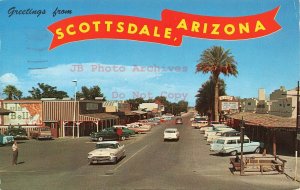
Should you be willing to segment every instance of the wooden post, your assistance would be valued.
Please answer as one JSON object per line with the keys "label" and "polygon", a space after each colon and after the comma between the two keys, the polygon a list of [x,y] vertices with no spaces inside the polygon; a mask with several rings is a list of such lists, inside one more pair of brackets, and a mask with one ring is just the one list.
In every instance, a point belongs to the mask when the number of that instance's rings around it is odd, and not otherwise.
{"label": "wooden post", "polygon": [[274,130],[272,130],[272,134],[273,148],[273,156],[277,157],[276,156],[277,152],[276,147],[276,131]]}
{"label": "wooden post", "polygon": [[244,175],[244,167],[243,154],[243,150],[244,134],[244,125],[243,116],[242,119],[240,126],[242,127],[240,127],[241,131],[240,137],[241,147],[241,155],[240,164],[241,168],[240,171],[240,175]]}
{"label": "wooden post", "polygon": [[263,131],[264,137],[263,136],[264,141],[264,145],[263,156],[266,156],[267,150],[268,139],[267,136],[268,136],[267,131],[264,127],[263,130],[260,131]]}

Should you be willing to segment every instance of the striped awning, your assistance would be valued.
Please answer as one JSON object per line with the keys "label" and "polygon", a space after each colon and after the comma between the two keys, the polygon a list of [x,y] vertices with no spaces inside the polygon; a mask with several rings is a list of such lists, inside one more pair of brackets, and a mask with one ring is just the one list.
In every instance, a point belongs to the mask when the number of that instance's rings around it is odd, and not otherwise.
{"label": "striped awning", "polygon": [[95,113],[93,114],[87,114],[79,115],[79,120],[82,121],[98,121],[103,120],[116,119],[120,118],[118,116],[105,113]]}

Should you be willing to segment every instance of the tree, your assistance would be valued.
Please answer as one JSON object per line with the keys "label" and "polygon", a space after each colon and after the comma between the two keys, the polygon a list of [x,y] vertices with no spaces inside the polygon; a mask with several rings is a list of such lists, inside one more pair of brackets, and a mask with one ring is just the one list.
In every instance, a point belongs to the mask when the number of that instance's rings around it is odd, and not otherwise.
{"label": "tree", "polygon": [[136,98],[134,99],[129,99],[125,101],[130,104],[130,106],[131,110],[138,110],[140,104],[145,103],[147,102],[142,98]]}
{"label": "tree", "polygon": [[3,90],[3,94],[4,94],[8,97],[5,99],[10,100],[17,100],[21,99],[23,93],[19,90],[13,85],[7,85]]}
{"label": "tree", "polygon": [[94,86],[89,88],[85,86],[82,86],[81,88],[81,92],[77,92],[76,95],[77,99],[83,98],[87,100],[95,100],[96,97],[103,97],[104,102],[105,100],[104,94],[101,91],[100,87],[98,86]]}
{"label": "tree", "polygon": [[[198,93],[196,96],[196,103],[195,107],[198,112],[205,115],[211,116],[212,110],[214,106],[214,86],[211,76],[210,79],[204,83],[202,85],[200,89],[199,87]],[[226,95],[225,89],[226,91],[226,85],[224,81],[225,80],[220,79],[219,82],[219,95],[221,96]]]}
{"label": "tree", "polygon": [[47,84],[41,83],[37,83],[38,87],[37,88],[33,87],[32,86],[32,90],[28,91],[31,95],[31,98],[30,96],[27,98],[32,99],[50,98],[52,98],[62,99],[68,97],[67,92],[63,91],[59,91],[58,92],[57,87],[54,87]]}
{"label": "tree", "polygon": [[178,114],[182,112],[187,112],[188,104],[188,102],[183,100],[182,100],[177,103],[178,107],[178,110],[176,114]]}
{"label": "tree", "polygon": [[237,63],[234,58],[235,57],[231,55],[230,49],[225,51],[222,47],[218,46],[214,46],[210,48],[205,50],[204,50],[200,57],[196,66],[196,73],[201,72],[205,74],[210,72],[214,83],[214,120],[219,120],[218,104],[219,94],[219,78],[220,74],[224,74],[226,76],[232,75],[236,77],[238,73],[237,68]]}

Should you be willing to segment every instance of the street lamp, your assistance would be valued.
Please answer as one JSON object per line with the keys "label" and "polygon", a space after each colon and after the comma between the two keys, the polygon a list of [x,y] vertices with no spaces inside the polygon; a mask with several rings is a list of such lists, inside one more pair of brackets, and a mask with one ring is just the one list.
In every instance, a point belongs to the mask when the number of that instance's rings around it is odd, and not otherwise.
{"label": "street lamp", "polygon": [[74,100],[74,105],[73,120],[73,132],[72,135],[73,133],[73,137],[74,139],[75,125],[76,109],[76,98],[77,84],[77,80],[73,80],[72,83],[73,81],[75,85]]}

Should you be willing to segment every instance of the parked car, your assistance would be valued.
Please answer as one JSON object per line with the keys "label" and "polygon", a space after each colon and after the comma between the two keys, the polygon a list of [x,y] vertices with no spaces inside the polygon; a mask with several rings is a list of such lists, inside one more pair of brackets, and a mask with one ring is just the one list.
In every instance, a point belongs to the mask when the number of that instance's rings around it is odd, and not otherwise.
{"label": "parked car", "polygon": [[181,118],[176,118],[175,123],[176,124],[183,124],[183,119]]}
{"label": "parked car", "polygon": [[12,144],[14,141],[14,137],[12,136],[8,136],[0,134],[0,146],[3,146],[7,144]]}
{"label": "parked car", "polygon": [[[213,143],[211,145],[210,150],[215,152],[218,153],[225,154],[236,155],[241,152],[241,146],[240,137],[236,136],[234,137],[223,137],[218,139]],[[244,137],[243,148],[243,152],[246,153],[260,153],[260,152],[264,145],[262,144],[264,143],[256,142],[251,142],[249,138],[245,135]]]}
{"label": "parked car", "polygon": [[235,130],[230,130],[232,131],[221,131],[217,132],[214,134],[208,135],[207,140],[208,143],[212,143],[212,142],[217,140],[219,138],[224,137],[239,136],[240,136],[240,132]]}
{"label": "parked car", "polygon": [[31,138],[39,140],[49,140],[53,139],[53,137],[51,133],[51,129],[48,127],[40,127],[42,128],[38,128],[35,130],[30,132],[30,134]]}
{"label": "parked car", "polygon": [[128,139],[130,135],[126,133],[122,133],[121,136],[118,135],[116,130],[103,130],[99,132],[92,132],[90,135],[92,141],[96,141],[113,140],[122,140],[122,141],[126,139],[127,137]]}
{"label": "parked car", "polygon": [[159,117],[155,117],[153,118],[149,118],[148,121],[156,124],[157,125],[161,124],[160,123],[160,118]]}
{"label": "parked car", "polygon": [[208,130],[206,130],[204,134],[204,138],[206,138],[210,135],[214,135],[218,132],[232,131],[236,129],[231,128],[228,126],[224,126],[222,127],[215,128],[213,127],[212,129]]}
{"label": "parked car", "polygon": [[113,128],[121,128],[123,133],[127,134],[131,135],[129,136],[135,135],[135,131],[134,131],[130,129],[128,129],[128,127],[124,125],[114,125]]}
{"label": "parked car", "polygon": [[212,130],[214,128],[220,128],[229,127],[227,125],[223,124],[211,124],[204,126],[200,128],[200,132],[203,133],[205,133],[205,131],[210,130]]}
{"label": "parked car", "polygon": [[206,116],[195,116],[194,120],[193,118],[192,127],[194,127],[195,129],[199,129],[204,126],[208,125],[208,121]]}
{"label": "parked car", "polygon": [[192,123],[192,127],[194,127],[196,129],[200,129],[208,124],[208,121],[204,120],[200,120],[202,121],[193,121]]}
{"label": "parked car", "polygon": [[108,141],[106,142],[98,142],[96,145],[96,149],[88,153],[88,160],[89,164],[100,163],[111,163],[116,164],[121,158],[125,157],[125,149],[124,145],[120,145],[119,142],[115,141]]}
{"label": "parked car", "polygon": [[135,133],[142,134],[140,133],[145,133],[150,131],[150,128],[146,127],[141,127],[144,125],[136,123],[131,123],[133,124],[129,124],[127,125],[128,129],[135,131]]}
{"label": "parked car", "polygon": [[20,126],[19,127],[11,126],[13,127],[8,127],[8,128],[5,132],[4,134],[8,136],[13,136],[15,140],[16,139],[27,139],[27,133],[25,129]]}
{"label": "parked car", "polygon": [[180,137],[179,132],[177,128],[168,128],[164,130],[164,141],[169,140],[179,140]]}

